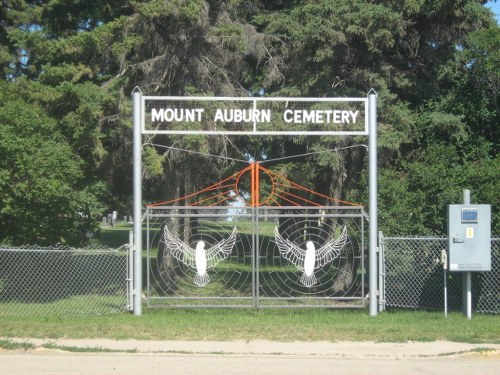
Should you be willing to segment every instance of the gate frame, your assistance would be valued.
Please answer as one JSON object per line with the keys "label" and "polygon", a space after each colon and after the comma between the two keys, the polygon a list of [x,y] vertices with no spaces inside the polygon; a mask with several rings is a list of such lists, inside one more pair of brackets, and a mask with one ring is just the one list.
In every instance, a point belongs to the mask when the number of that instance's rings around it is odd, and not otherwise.
{"label": "gate frame", "polygon": [[[330,101],[346,102],[351,101],[363,101],[365,105],[365,131],[349,135],[368,135],[369,139],[368,151],[369,167],[369,304],[369,316],[377,316],[378,297],[377,282],[378,277],[377,262],[378,217],[377,206],[377,92],[372,88],[368,93],[366,98],[329,98]],[[185,101],[186,97],[143,97],[141,90],[137,87],[132,91],[133,101],[133,187],[134,248],[134,280],[133,309],[134,315],[142,316],[142,179],[142,135],[145,134],[143,129],[144,103],[144,98],[157,99],[167,98]],[[200,99],[228,101],[244,101],[251,100],[255,102],[260,101],[269,101],[271,98],[249,98],[199,97]],[[273,100],[294,101],[324,101],[324,98],[288,98],[272,98]],[[213,132],[195,131],[191,134],[207,135],[222,134],[232,134],[226,132]],[[333,131],[326,131],[324,132],[315,132],[314,135],[347,135]],[[314,133],[288,131],[286,135],[305,135]],[[251,135],[270,135],[269,132],[260,132],[254,128]],[[161,131],[161,134],[175,134],[171,131]],[[155,134],[155,131],[148,131],[148,134]]]}
{"label": "gate frame", "polygon": [[[365,242],[365,223],[367,216],[363,206],[274,206],[242,207],[248,212],[242,213],[231,213],[232,206],[155,206],[151,205],[146,208],[146,219],[147,273],[146,277],[147,283],[145,298],[149,307],[183,307],[187,308],[198,307],[245,308],[286,308],[292,306],[288,304],[276,304],[275,301],[294,301],[293,307],[326,308],[330,307],[343,308],[361,308],[366,307],[366,290],[365,283],[366,279],[365,264],[366,247]],[[252,232],[252,246],[250,267],[252,275],[252,293],[247,296],[227,297],[213,296],[209,297],[205,296],[194,297],[176,296],[172,297],[152,296],[151,288],[153,272],[151,266],[150,256],[153,243],[152,233],[156,230],[150,220],[168,218],[224,219],[229,217],[246,219],[251,222]],[[267,284],[260,280],[264,272],[261,267],[260,240],[259,228],[262,220],[267,221],[271,219],[297,217],[297,212],[293,214],[288,211],[302,211],[308,219],[330,218],[355,220],[360,229],[359,255],[359,266],[362,271],[360,286],[355,295],[345,296],[310,296],[306,294],[294,296],[264,296],[260,294],[260,286]],[[208,301],[203,305],[175,304],[175,300],[182,301]],[[152,305],[151,301],[169,300],[174,302],[166,305],[156,304]],[[222,300],[236,302],[229,304],[210,304],[210,301],[219,301]],[[258,210],[267,212],[263,216],[259,215]],[[317,304],[306,303],[306,301],[317,301]],[[332,302],[342,302],[338,305],[332,305]],[[241,303],[248,300],[249,304]],[[329,211],[326,213],[320,212],[323,210]]]}

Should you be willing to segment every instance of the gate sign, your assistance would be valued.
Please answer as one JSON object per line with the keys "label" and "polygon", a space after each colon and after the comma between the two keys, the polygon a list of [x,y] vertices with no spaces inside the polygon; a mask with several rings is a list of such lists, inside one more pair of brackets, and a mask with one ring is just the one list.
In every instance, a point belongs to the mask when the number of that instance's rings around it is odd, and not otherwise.
{"label": "gate sign", "polygon": [[280,98],[268,97],[264,98],[224,97],[180,97],[142,96],[142,134],[205,134],[234,135],[368,135],[367,98]]}

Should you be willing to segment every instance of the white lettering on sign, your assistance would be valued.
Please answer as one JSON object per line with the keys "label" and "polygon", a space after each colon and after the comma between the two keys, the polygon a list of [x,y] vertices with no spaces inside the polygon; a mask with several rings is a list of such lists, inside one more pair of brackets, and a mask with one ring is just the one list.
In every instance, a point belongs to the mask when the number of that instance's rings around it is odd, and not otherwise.
{"label": "white lettering on sign", "polygon": [[191,109],[177,108],[161,108],[157,110],[156,108],[152,108],[151,117],[152,122],[158,121],[163,122],[192,122],[196,121],[200,122],[202,117],[202,113],[204,112],[204,108],[195,108]]}
{"label": "white lettering on sign", "polygon": [[271,122],[271,110],[245,109],[217,109],[214,118],[215,122],[259,122]]}
{"label": "white lettering on sign", "polygon": [[293,110],[289,109],[284,111],[283,116],[283,120],[288,123],[294,123],[298,124],[305,123],[314,123],[319,124],[328,123],[351,124],[356,123],[357,119],[359,115],[359,111],[339,110]]}
{"label": "white lettering on sign", "polygon": [[[343,110],[322,110],[286,109],[281,115],[284,123],[305,124],[355,124],[359,118],[360,111]],[[258,109],[218,108],[213,114],[213,121],[224,123],[250,123],[254,122],[261,123],[270,123],[272,118],[272,113],[270,109]],[[151,122],[201,122],[205,113],[205,109],[201,108],[151,108]]]}

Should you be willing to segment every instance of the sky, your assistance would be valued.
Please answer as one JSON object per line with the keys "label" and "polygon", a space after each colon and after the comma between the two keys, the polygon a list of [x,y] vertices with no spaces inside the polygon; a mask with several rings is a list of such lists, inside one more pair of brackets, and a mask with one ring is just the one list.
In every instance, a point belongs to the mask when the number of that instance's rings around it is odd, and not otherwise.
{"label": "sky", "polygon": [[485,5],[488,7],[492,10],[496,17],[497,23],[498,24],[500,24],[500,0],[495,1],[490,1]]}

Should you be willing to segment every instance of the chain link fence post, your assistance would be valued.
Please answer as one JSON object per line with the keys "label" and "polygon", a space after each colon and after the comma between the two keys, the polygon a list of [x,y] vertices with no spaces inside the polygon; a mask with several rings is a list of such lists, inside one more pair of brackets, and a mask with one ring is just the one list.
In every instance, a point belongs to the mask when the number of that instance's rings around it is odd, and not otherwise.
{"label": "chain link fence post", "polygon": [[385,270],[384,247],[384,239],[383,234],[380,230],[378,242],[379,244],[378,252],[379,258],[378,257],[379,263],[378,271],[379,283],[379,312],[385,311]]}

